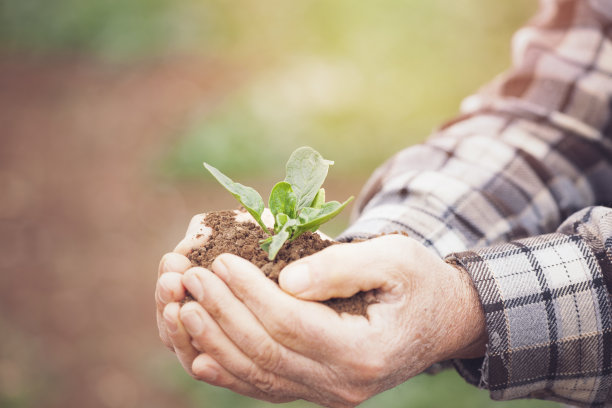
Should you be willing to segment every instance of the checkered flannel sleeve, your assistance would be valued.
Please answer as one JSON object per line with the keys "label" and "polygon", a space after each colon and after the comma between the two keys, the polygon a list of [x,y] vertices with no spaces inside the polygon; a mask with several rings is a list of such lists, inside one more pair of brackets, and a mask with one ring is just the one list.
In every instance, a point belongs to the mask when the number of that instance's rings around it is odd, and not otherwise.
{"label": "checkered flannel sleeve", "polygon": [[[489,388],[493,399],[532,397],[555,399],[583,405],[612,403],[611,378],[610,295],[612,287],[610,210],[612,200],[612,0],[546,0],[537,16],[513,37],[513,68],[462,103],[462,115],[438,130],[425,143],[402,150],[374,173],[357,201],[354,223],[338,238],[344,242],[402,230],[440,255],[461,264],[472,275],[485,310],[489,336],[488,352],[484,359],[455,362],[466,380]],[[574,216],[555,231],[574,213],[593,206],[600,206]]]}
{"label": "checkered flannel sleeve", "polygon": [[465,268],[470,274],[478,291],[485,312],[489,341],[485,359],[455,361],[456,368],[470,383],[484,385],[495,399],[510,399],[527,397],[551,399],[569,403],[596,406],[612,403],[612,313],[609,290],[612,286],[612,210],[604,207],[590,207],[569,218],[557,232],[452,255],[450,259]]}

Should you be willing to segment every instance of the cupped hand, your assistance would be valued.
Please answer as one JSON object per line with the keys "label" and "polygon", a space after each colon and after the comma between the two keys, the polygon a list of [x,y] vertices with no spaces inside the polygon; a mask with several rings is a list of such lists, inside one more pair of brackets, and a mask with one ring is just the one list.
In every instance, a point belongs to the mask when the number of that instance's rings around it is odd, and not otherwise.
{"label": "cupped hand", "polygon": [[[198,214],[191,219],[184,238],[178,244],[173,251],[164,255],[160,261],[155,295],[157,322],[160,337],[163,343],[171,350],[175,352],[179,360],[187,372],[195,377],[192,367],[193,360],[198,356],[200,362],[206,361],[210,357],[203,353],[196,343],[191,339],[179,317],[182,303],[185,297],[186,291],[181,281],[182,276],[193,266],[187,256],[192,249],[204,246],[212,234],[212,230],[203,223],[207,214]],[[237,391],[249,396],[270,401],[286,401],[273,395],[267,395],[245,384],[242,389]],[[236,221],[257,223],[247,212],[235,210]],[[265,224],[271,228],[274,224],[274,218],[269,209],[265,209],[262,218]],[[318,232],[323,239],[332,239],[322,233]]]}
{"label": "cupped hand", "polygon": [[[175,350],[172,339],[177,338],[176,331],[180,334],[185,332],[179,322],[178,327],[171,327],[176,330],[169,330],[167,321],[173,321],[169,319],[164,319],[164,311],[169,305],[166,315],[176,314],[180,306],[180,302],[185,298],[185,291],[181,281],[182,275],[192,266],[187,256],[190,251],[205,244],[212,234],[212,229],[204,224],[206,213],[193,216],[189,224],[185,235],[172,252],[165,254],[160,261],[158,271],[158,278],[155,295],[157,320],[159,334],[162,341],[170,350]],[[246,212],[235,210],[237,222],[256,222],[253,218]],[[274,218],[267,208],[262,215],[263,222],[270,227],[274,224]]]}
{"label": "cupped hand", "polygon": [[[390,235],[358,243],[336,245],[289,265],[280,275],[280,288],[272,282],[254,265],[238,257],[226,254],[217,258],[209,271],[202,268],[191,268],[182,275],[182,284],[199,302],[191,302],[164,315],[180,334],[173,342],[174,348],[186,369],[202,381],[226,387],[240,393],[271,401],[284,401],[301,398],[329,407],[351,407],[418,374],[433,363],[453,358],[465,358],[483,355],[486,338],[483,315],[476,292],[465,272],[446,263],[414,240],[400,235]],[[360,291],[373,291],[379,303],[368,306],[367,317],[337,313],[320,303],[309,301],[351,296]]]}

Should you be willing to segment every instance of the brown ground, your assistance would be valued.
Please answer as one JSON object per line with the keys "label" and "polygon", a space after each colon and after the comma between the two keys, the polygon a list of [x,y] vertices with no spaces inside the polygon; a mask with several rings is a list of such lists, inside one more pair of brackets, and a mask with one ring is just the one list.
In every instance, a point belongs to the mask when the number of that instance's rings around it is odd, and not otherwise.
{"label": "brown ground", "polygon": [[[0,406],[9,406],[64,407],[192,407],[168,382],[169,371],[177,372],[178,364],[157,338],[153,297],[158,259],[178,242],[192,214],[206,210],[235,207],[232,198],[217,187],[172,185],[155,176],[154,163],[195,110],[204,112],[247,77],[243,71],[214,62],[186,58],[152,63],[115,66],[77,59],[41,60],[0,56],[0,252]],[[342,183],[337,190],[339,198],[356,192],[355,187]],[[244,181],[256,188],[268,188],[273,184]]]}
{"label": "brown ground", "polygon": [[[318,234],[307,231],[291,242],[286,242],[279,251],[273,261],[269,261],[268,254],[260,248],[259,242],[268,236],[259,225],[254,222],[235,222],[235,212],[226,210],[208,213],[202,223],[211,228],[212,232],[209,240],[202,247],[194,249],[188,256],[193,265],[209,268],[217,256],[223,253],[231,253],[248,260],[261,269],[267,277],[277,283],[281,270],[290,263],[307,256],[311,255],[332,245],[332,241],[322,239]],[[328,300],[324,303],[339,313],[345,312],[350,314],[367,316],[366,311],[371,301],[366,299],[366,293],[359,293],[348,299],[341,298]],[[372,299],[373,295],[367,297]]]}

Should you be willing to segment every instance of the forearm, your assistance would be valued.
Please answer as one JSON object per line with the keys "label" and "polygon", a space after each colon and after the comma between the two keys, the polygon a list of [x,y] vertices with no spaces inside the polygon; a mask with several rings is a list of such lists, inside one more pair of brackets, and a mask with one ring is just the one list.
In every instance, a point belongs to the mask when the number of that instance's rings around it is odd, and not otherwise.
{"label": "forearm", "polygon": [[612,45],[609,40],[610,2],[568,0],[547,2],[540,15],[514,38],[514,67],[462,105],[464,115],[440,129],[426,143],[401,151],[374,174],[357,203],[358,218],[340,238],[347,241],[402,230],[442,256],[455,252],[467,251],[448,259],[464,267],[473,279],[486,319],[488,350],[485,360],[457,360],[457,367],[469,381],[489,388],[494,399],[529,397],[554,399],[581,404],[609,402],[612,337],[610,301],[612,245],[609,209],[602,208],[573,217],[555,232],[562,222],[574,212],[593,205],[612,204],[612,144],[611,137],[612,63]]}

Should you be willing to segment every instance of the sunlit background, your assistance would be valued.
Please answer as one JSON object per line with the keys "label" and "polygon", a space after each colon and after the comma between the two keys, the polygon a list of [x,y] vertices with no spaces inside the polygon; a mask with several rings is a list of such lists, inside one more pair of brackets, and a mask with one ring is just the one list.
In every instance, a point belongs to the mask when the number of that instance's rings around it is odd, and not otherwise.
{"label": "sunlit background", "polygon": [[[178,241],[192,213],[234,207],[235,202],[205,175],[200,163],[208,161],[234,178],[267,194],[274,182],[282,178],[287,155],[298,146],[311,145],[335,162],[326,185],[332,200],[356,194],[374,168],[399,149],[423,140],[436,127],[457,113],[460,100],[508,66],[510,36],[535,10],[535,1],[435,0],[322,1],[242,0],[6,0],[0,1],[0,257],[0,407],[268,407],[263,403],[191,380],[157,338],[152,299],[158,259]],[[556,405],[529,401],[491,403],[487,393],[467,385],[453,371],[434,376],[420,376],[363,404],[367,407],[543,407]],[[326,230],[338,234],[348,222],[346,213]],[[298,401],[286,407],[313,406]]]}

